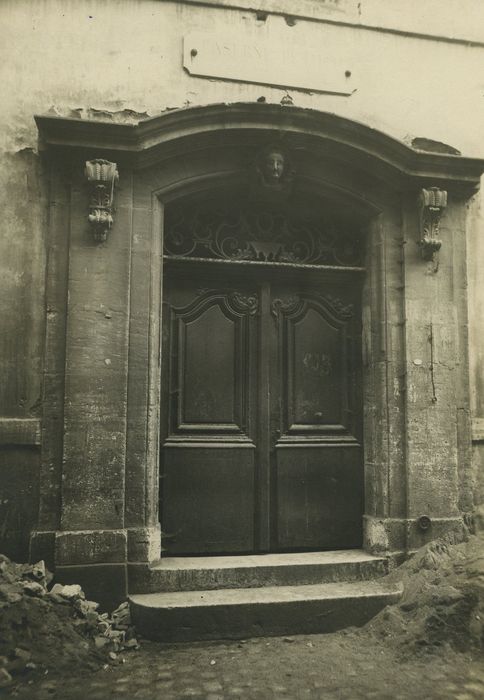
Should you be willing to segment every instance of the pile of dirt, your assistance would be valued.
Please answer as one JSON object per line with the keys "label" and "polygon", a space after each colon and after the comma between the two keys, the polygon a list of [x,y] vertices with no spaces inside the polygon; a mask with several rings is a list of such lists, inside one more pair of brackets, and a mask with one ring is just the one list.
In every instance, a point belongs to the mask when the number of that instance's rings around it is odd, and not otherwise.
{"label": "pile of dirt", "polygon": [[0,554],[0,688],[12,683],[15,677],[29,673],[63,672],[86,669],[94,670],[107,663],[115,664],[122,663],[124,658],[121,654],[124,650],[139,648],[131,622],[128,602],[124,603],[110,615],[106,613],[98,614],[98,603],[86,599],[80,586],[56,584],[49,588],[53,576],[46,570],[43,560],[33,565],[17,564]]}
{"label": "pile of dirt", "polygon": [[408,560],[385,577],[388,582],[400,582],[403,586],[403,594],[399,604],[386,607],[362,629],[361,634],[371,634],[401,652],[412,654],[421,650],[432,651],[441,646],[449,645],[458,652],[484,648],[484,534],[479,536],[470,536],[467,542],[456,544],[450,539],[438,539],[421,548]]}

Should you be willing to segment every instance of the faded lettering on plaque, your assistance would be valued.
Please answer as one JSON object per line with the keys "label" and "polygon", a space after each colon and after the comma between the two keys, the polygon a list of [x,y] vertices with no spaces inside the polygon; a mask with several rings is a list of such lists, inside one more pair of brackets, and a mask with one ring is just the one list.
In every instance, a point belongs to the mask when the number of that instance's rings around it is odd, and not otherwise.
{"label": "faded lettering on plaque", "polygon": [[215,78],[287,88],[297,88],[315,92],[349,95],[356,89],[352,71],[344,55],[344,47],[327,43],[318,47],[298,45],[291,42],[276,41],[267,37],[257,40],[241,38],[237,36],[194,33],[184,37],[184,67],[190,75]]}

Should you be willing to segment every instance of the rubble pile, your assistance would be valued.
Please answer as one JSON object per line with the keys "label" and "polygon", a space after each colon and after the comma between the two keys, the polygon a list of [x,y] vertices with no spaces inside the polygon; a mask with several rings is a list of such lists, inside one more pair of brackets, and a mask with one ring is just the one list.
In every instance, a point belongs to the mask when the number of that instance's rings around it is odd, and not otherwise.
{"label": "rubble pile", "polygon": [[94,670],[101,665],[123,663],[122,651],[140,648],[131,622],[128,602],[123,603],[111,614],[98,612],[97,602],[86,600],[80,585],[62,585],[58,583],[50,587],[53,577],[46,569],[43,561],[30,565],[11,562],[7,557],[0,555],[0,688],[9,685],[18,674],[58,671],[86,668]]}
{"label": "rubble pile", "polygon": [[435,540],[417,551],[413,556],[387,576],[387,581],[403,583],[403,595],[399,604],[387,607],[368,623],[361,634],[370,633],[402,652],[411,654],[421,650],[432,651],[447,644],[457,651],[484,650],[484,534],[479,536],[470,536],[467,542],[455,544],[451,538]]}

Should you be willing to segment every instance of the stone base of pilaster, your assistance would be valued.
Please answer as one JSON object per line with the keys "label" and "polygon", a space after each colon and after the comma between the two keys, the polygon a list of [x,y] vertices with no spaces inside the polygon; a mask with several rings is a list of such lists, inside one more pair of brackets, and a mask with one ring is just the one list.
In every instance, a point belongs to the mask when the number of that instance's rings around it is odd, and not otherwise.
{"label": "stone base of pilaster", "polygon": [[446,538],[454,542],[464,541],[468,535],[468,530],[464,516],[441,518],[430,518],[430,523],[428,529],[422,529],[417,518],[380,518],[364,515],[364,549],[371,554],[382,555],[410,554],[428,542],[440,538]]}
{"label": "stone base of pilaster", "polygon": [[31,536],[30,545],[30,561],[37,561],[43,559],[50,570],[54,572],[56,582],[65,584],[76,583],[81,585],[87,597],[99,602],[103,609],[109,610],[114,608],[128,596],[127,567],[129,561],[143,568],[160,559],[160,527],[156,527],[101,530],[51,531],[34,531]]}

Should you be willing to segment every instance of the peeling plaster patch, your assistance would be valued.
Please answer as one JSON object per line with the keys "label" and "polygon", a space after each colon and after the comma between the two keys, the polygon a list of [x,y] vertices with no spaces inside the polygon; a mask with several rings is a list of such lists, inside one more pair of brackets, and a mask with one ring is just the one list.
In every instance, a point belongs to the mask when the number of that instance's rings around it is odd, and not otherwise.
{"label": "peeling plaster patch", "polygon": [[105,118],[110,119],[115,122],[131,122],[136,123],[150,117],[149,113],[145,111],[141,112],[127,108],[114,111],[91,108],[87,110],[88,118],[105,120]]}
{"label": "peeling plaster patch", "polygon": [[4,138],[3,153],[5,154],[29,156],[37,153],[37,138],[38,136],[33,119],[29,118],[26,123],[18,122],[13,122],[6,126],[3,134]]}
{"label": "peeling plaster patch", "polygon": [[420,150],[430,152],[449,154],[456,155],[461,155],[461,152],[457,149],[447,144],[424,137],[416,137],[411,140],[412,149]]}
{"label": "peeling plaster patch", "polygon": [[[150,117],[150,113],[146,111],[139,111],[129,108],[110,109],[106,108],[96,108],[92,107],[86,108],[81,107],[77,108],[59,108],[52,105],[46,113],[67,118],[83,119],[94,121],[109,121],[117,123],[132,123],[136,124]],[[118,102],[116,106],[122,104]]]}

